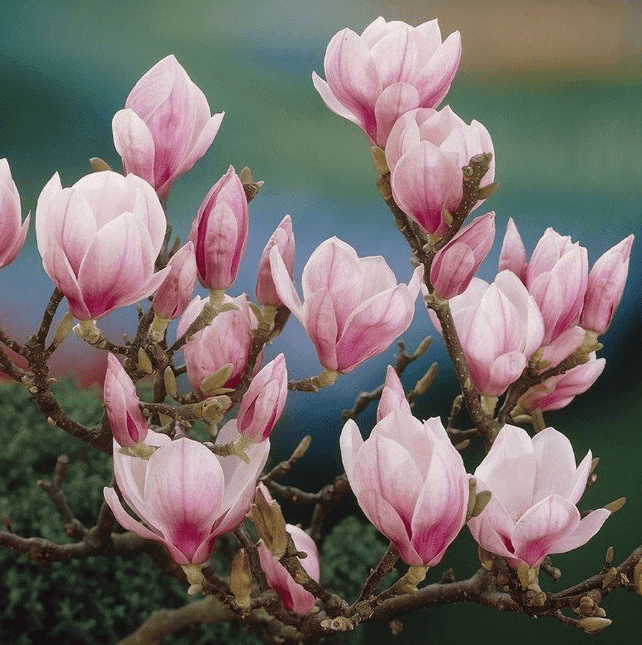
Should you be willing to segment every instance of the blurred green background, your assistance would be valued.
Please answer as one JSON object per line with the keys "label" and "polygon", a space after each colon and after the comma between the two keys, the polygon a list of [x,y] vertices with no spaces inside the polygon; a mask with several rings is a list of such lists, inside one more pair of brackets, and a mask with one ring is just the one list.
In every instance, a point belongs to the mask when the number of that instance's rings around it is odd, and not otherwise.
{"label": "blurred green background", "polygon": [[[253,292],[256,268],[263,245],[286,212],[293,217],[297,246],[297,277],[314,247],[333,234],[352,244],[360,254],[384,254],[401,281],[409,278],[408,252],[376,192],[367,141],[359,129],[329,112],[311,85],[311,71],[323,74],[324,49],[334,33],[347,25],[359,32],[379,14],[417,24],[438,16],[444,37],[456,28],[462,32],[463,50],[461,69],[446,100],[467,122],[474,118],[484,123],[494,139],[500,192],[484,206],[497,212],[498,241],[481,274],[492,278],[507,218],[514,217],[530,251],[548,225],[588,247],[590,262],[631,232],[636,234],[628,287],[612,328],[604,338],[607,367],[595,387],[563,411],[546,416],[548,423],[571,436],[578,459],[590,448],[600,459],[599,484],[588,491],[585,507],[596,507],[624,494],[630,500],[587,547],[554,560],[564,571],[564,586],[597,572],[607,546],[616,546],[616,561],[642,542],[642,509],[640,469],[642,417],[642,253],[639,248],[642,222],[642,8],[637,0],[508,1],[392,2],[278,0],[274,1],[158,0],[153,1],[4,0],[0,14],[0,157],[7,157],[27,211],[33,210],[40,190],[56,170],[67,186],[88,172],[87,159],[98,155],[117,168],[121,167],[111,139],[111,120],[138,78],[161,58],[173,52],[208,98],[212,112],[227,112],[211,150],[172,190],[168,214],[175,230],[184,240],[202,197],[231,162],[238,170],[247,164],[265,185],[251,207],[250,238],[239,278],[231,293]],[[357,390],[377,387],[394,353],[393,349],[342,379],[331,389],[317,395],[293,394],[274,440],[276,454],[284,454],[307,432],[314,436],[313,448],[295,481],[310,490],[327,482],[341,468],[337,457],[340,409],[351,406]],[[548,620],[532,621],[523,616],[499,615],[485,608],[456,606],[421,612],[410,618],[398,642],[427,642],[446,635],[455,643],[483,630],[495,639],[517,636],[524,644],[550,637],[572,643],[587,638]],[[34,329],[53,287],[43,271],[32,231],[17,262],[0,272],[0,326],[22,340]],[[419,416],[446,415],[457,386],[438,338],[424,362],[409,369],[404,382],[410,387],[434,359],[440,361],[440,379],[419,405]],[[313,348],[294,319],[276,344],[267,351],[268,359],[285,350],[291,377],[300,378],[320,371]],[[600,636],[602,643],[619,642],[640,631],[640,598],[621,593],[604,603],[615,624]],[[59,374],[74,369],[84,384],[100,378],[104,356],[70,338],[56,359]],[[451,564],[460,578],[472,574],[477,564],[468,537],[462,537],[430,580]],[[114,339],[133,328],[133,311],[110,314],[100,325]],[[410,348],[434,330],[421,310],[404,338]],[[365,433],[372,416],[365,414],[360,425]],[[470,471],[477,465],[471,452]]]}

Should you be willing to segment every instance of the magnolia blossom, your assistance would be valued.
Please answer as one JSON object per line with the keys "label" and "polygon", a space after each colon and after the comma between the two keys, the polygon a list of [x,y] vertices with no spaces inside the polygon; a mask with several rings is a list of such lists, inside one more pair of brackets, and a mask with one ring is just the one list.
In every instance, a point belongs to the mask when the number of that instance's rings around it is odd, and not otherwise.
{"label": "magnolia blossom", "polygon": [[29,214],[23,223],[21,219],[21,202],[19,194],[12,177],[8,163],[6,159],[0,159],[0,269],[10,264],[15,258],[23,246],[27,234],[30,218]]}
{"label": "magnolia blossom", "polygon": [[144,441],[148,433],[148,426],[139,407],[139,401],[134,384],[114,354],[108,352],[107,361],[107,367],[104,384],[104,403],[114,439],[121,446],[132,446],[139,442]]}
{"label": "magnolia blossom", "polygon": [[124,109],[115,114],[112,125],[115,146],[123,161],[123,167],[126,174],[132,173],[145,179],[154,187],[161,198],[167,194],[176,179],[190,169],[199,158],[203,156],[213,141],[219,129],[224,113],[211,115],[208,103],[203,93],[192,81],[172,54],[160,61],[141,77],[128,96]]}
{"label": "magnolia blossom", "polygon": [[104,315],[116,308],[134,303],[149,295],[160,285],[169,269],[154,273],[154,263],[162,245],[166,229],[166,219],[157,195],[148,183],[135,175],[122,176],[109,170],[86,175],[70,188],[62,188],[59,176],[55,174],[41,192],[36,209],[36,238],[45,271],[67,299],[71,313],[80,320],[94,319]]}
{"label": "magnolia blossom", "polygon": [[438,417],[421,423],[403,406],[384,416],[373,429],[368,439],[364,441],[354,421],[350,420],[345,424],[340,439],[342,459],[348,480],[362,510],[375,527],[392,541],[407,564],[417,566],[433,566],[441,560],[446,549],[464,525],[469,494],[468,478],[460,455],[451,443]]}
{"label": "magnolia blossom", "polygon": [[580,323],[583,328],[591,330],[599,334],[605,333],[611,323],[613,316],[622,296],[628,272],[630,254],[634,236],[630,235],[600,257],[595,263],[590,272]]}
{"label": "magnolia blossom", "polygon": [[[269,440],[247,448],[248,463],[236,456],[218,457],[199,442],[186,438],[170,441],[169,437],[149,431],[147,443],[159,447],[148,460],[127,456],[114,449],[114,472],[117,484],[127,505],[141,520],[136,520],[126,511],[113,488],[104,487],[104,496],[118,522],[126,529],[144,538],[161,542],[166,546],[175,562],[182,565],[203,563],[208,559],[216,537],[235,528],[247,513],[253,497],[257,479],[269,453]],[[226,424],[217,437],[217,442],[222,444],[237,439],[239,435],[231,424]]]}
{"label": "magnolia blossom", "polygon": [[492,493],[491,500],[479,516],[469,520],[469,527],[474,537],[483,548],[492,553],[506,557],[511,566],[516,567],[521,563],[529,567],[538,566],[548,554],[563,553],[583,545],[596,533],[610,514],[607,509],[597,509],[582,518],[576,506],[585,489],[590,471],[592,457],[590,450],[577,467],[570,440],[552,428],[546,428],[531,439],[524,429],[506,424],[499,433],[491,449],[474,473],[478,490],[489,489]]}
{"label": "magnolia blossom", "polygon": [[443,43],[436,18],[415,28],[401,21],[387,22],[380,16],[359,35],[347,28],[335,34],[328,45],[324,59],[325,81],[313,72],[312,79],[315,87],[329,109],[359,126],[366,134],[373,145],[385,147],[390,130],[398,117],[416,107],[436,107],[446,95],[458,68],[461,54],[461,41],[459,32],[451,33]]}
{"label": "magnolia blossom", "polygon": [[[261,567],[265,573],[269,586],[277,592],[288,609],[300,614],[307,614],[315,604],[315,597],[296,582],[282,564],[276,560],[262,541],[260,541],[258,551]],[[314,541],[305,531],[298,527],[287,523],[286,528],[299,552],[307,553],[307,557],[300,560],[302,566],[312,579],[319,583],[320,575],[320,567],[318,550]]]}
{"label": "magnolia blossom", "polygon": [[231,165],[225,175],[219,179],[209,191],[199,209],[191,228],[189,239],[194,243],[198,276],[202,285],[210,289],[224,289],[230,286],[236,278],[240,261],[245,249],[248,231],[248,202],[240,179]]}
{"label": "magnolia blossom", "polygon": [[194,244],[190,241],[178,250],[170,259],[168,263],[169,271],[163,282],[154,294],[152,305],[155,313],[166,319],[173,319],[177,317],[184,311],[191,299],[196,279],[196,263],[194,255]]}
{"label": "magnolia blossom", "polygon": [[490,135],[482,124],[473,120],[469,126],[447,106],[438,112],[429,108],[413,110],[402,115],[391,130],[386,147],[386,160],[391,172],[391,186],[393,195],[400,208],[426,232],[440,236],[444,233],[448,225],[446,212],[455,213],[463,195],[463,167],[467,165],[473,156],[483,153],[493,153],[488,170],[479,184],[484,186],[493,182],[495,170],[494,149]]}
{"label": "magnolia blossom", "polygon": [[349,372],[362,362],[386,349],[410,325],[414,311],[414,303],[419,291],[423,267],[417,268],[409,285],[399,284],[382,256],[359,258],[353,248],[335,237],[322,243],[313,253],[303,270],[302,283],[304,302],[300,300],[278,248],[274,247],[270,253],[272,272],[277,292],[282,301],[302,323],[316,348],[320,362],[325,368],[342,373]]}
{"label": "magnolia blossom", "polygon": [[283,261],[290,276],[292,276],[294,267],[295,245],[295,239],[293,233],[291,217],[286,215],[268,241],[262,253],[259,265],[255,293],[257,303],[266,306],[279,307],[283,306],[275,287],[270,265],[270,254],[272,247],[276,247]]}
{"label": "magnolia blossom", "polygon": [[[233,299],[226,295],[221,303],[232,303],[238,308],[220,313],[214,318],[213,322],[204,329],[194,334],[193,338],[183,346],[188,378],[194,390],[198,390],[201,383],[206,377],[229,364],[232,366],[232,372],[224,387],[235,388],[244,374],[253,338],[253,330],[257,328],[258,323],[245,295]],[[188,306],[179,321],[176,335],[181,336],[195,319],[209,299],[196,296]],[[257,370],[260,366],[261,355],[257,361]]]}
{"label": "magnolia blossom", "polygon": [[390,364],[387,368],[386,378],[377,410],[377,423],[396,409],[403,408],[410,413],[410,406],[406,398],[404,390],[398,375],[394,368]]}

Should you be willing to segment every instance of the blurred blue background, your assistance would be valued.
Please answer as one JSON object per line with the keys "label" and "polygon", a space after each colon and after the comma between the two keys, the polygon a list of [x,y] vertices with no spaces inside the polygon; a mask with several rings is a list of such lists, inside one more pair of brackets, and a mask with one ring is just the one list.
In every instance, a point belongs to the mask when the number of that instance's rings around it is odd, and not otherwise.
{"label": "blurred blue background", "polygon": [[[444,37],[457,28],[462,32],[463,52],[460,71],[445,102],[468,122],[474,118],[484,123],[494,139],[500,191],[483,207],[497,212],[498,239],[480,274],[492,279],[507,218],[513,216],[530,252],[548,225],[588,247],[590,263],[631,232],[636,234],[627,289],[611,330],[603,339],[607,367],[597,384],[565,410],[547,416],[547,422],[570,435],[579,460],[589,447],[600,457],[600,484],[588,491],[586,505],[600,506],[624,494],[630,502],[584,550],[554,559],[568,585],[599,570],[607,546],[616,546],[616,560],[642,542],[642,508],[639,461],[642,448],[642,253],[639,246],[642,223],[642,7],[636,0],[546,1],[518,0],[409,2],[340,0],[312,3],[301,0],[147,1],[9,0],[0,11],[0,157],[7,157],[22,197],[24,213],[34,211],[38,193],[56,170],[68,186],[88,172],[88,159],[98,155],[118,170],[121,164],[112,144],[111,119],[139,77],[160,59],[172,52],[207,96],[212,112],[226,111],[221,130],[207,155],[176,185],[170,197],[168,215],[177,234],[184,240],[203,196],[231,162],[238,170],[246,164],[265,185],[251,206],[250,238],[238,281],[229,292],[253,294],[257,262],[265,242],[286,212],[292,215],[297,243],[296,277],[313,249],[333,234],[352,244],[360,255],[383,254],[403,282],[410,278],[409,254],[376,190],[367,140],[359,129],[328,111],[310,83],[312,69],[323,75],[324,48],[334,33],[348,25],[358,32],[379,15],[416,24],[438,16]],[[274,437],[276,455],[285,455],[305,433],[314,435],[313,447],[293,479],[309,490],[319,487],[341,470],[337,455],[341,408],[351,407],[358,389],[370,390],[382,382],[395,347],[317,395],[294,393]],[[16,263],[0,272],[0,326],[22,340],[34,330],[53,287],[41,267],[33,231]],[[403,381],[410,388],[434,359],[440,362],[440,379],[418,405],[419,416],[446,416],[457,386],[438,337],[426,358],[409,368]],[[490,624],[496,639],[519,629],[521,642],[535,642],[551,633],[568,640],[581,636],[547,621],[530,621],[522,616],[498,616],[482,608],[467,610],[477,626]],[[267,359],[284,350],[291,378],[302,378],[320,370],[314,350],[294,318],[276,343],[267,350]],[[103,355],[71,338],[59,352],[57,372],[74,369],[84,383],[100,378]],[[622,623],[608,629],[604,643],[623,639],[640,609],[639,598],[620,595],[606,609]],[[449,607],[424,614],[435,634],[447,629],[454,641],[466,637],[467,621],[454,620],[463,609]],[[474,552],[463,537],[444,561],[462,578],[475,570]],[[133,329],[134,312],[112,313],[99,324],[114,340]],[[425,336],[435,332],[421,309],[404,339],[411,350]],[[402,638],[415,643],[423,619],[413,619]],[[360,420],[366,433],[372,412]]]}

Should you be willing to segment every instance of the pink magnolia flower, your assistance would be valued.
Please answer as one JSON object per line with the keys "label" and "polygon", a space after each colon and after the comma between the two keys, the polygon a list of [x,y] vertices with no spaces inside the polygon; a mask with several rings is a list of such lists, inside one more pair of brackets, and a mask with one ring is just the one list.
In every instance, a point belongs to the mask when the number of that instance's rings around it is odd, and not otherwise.
{"label": "pink magnolia flower", "polygon": [[602,334],[608,329],[622,296],[628,272],[630,254],[634,236],[630,235],[600,257],[595,263],[590,272],[580,323],[583,328]]}
{"label": "pink magnolia flower", "polygon": [[248,204],[241,181],[231,165],[226,174],[219,179],[210,190],[203,201],[191,228],[189,239],[194,243],[198,276],[202,285],[210,289],[224,289],[230,286],[236,278],[240,261],[245,249],[248,231]]}
{"label": "pink magnolia flower", "polygon": [[[315,597],[294,580],[282,564],[276,560],[261,540],[258,550],[261,567],[265,573],[269,586],[277,592],[288,609],[300,614],[307,614],[315,604]],[[320,579],[320,572],[319,555],[315,542],[307,533],[297,526],[286,524],[286,528],[299,552],[307,553],[307,557],[300,560],[301,564],[310,577],[318,583]]]}
{"label": "pink magnolia flower", "polygon": [[154,264],[163,242],[166,228],[166,219],[157,195],[148,183],[135,175],[123,176],[109,170],[84,176],[71,188],[62,188],[58,174],[54,175],[41,192],[36,209],[36,238],[45,271],[66,297],[72,314],[80,320],[94,319],[104,315],[116,308],[134,303],[147,296],[158,288],[169,269],[154,273]]}
{"label": "pink magnolia flower", "polygon": [[284,355],[281,353],[272,361],[263,367],[253,379],[241,402],[237,416],[237,429],[242,436],[254,442],[263,441],[269,436],[281,415],[284,408],[287,396],[287,369]]}
{"label": "pink magnolia flower", "polygon": [[139,442],[144,441],[148,433],[148,426],[139,407],[139,402],[134,384],[114,354],[108,353],[107,367],[104,384],[104,403],[114,439],[121,446],[132,446]]}
{"label": "pink magnolia flower", "polygon": [[488,170],[481,182],[482,187],[494,181],[495,168],[494,149],[490,134],[481,123],[474,121],[468,125],[447,106],[438,112],[428,108],[413,110],[402,115],[391,130],[386,147],[386,160],[391,172],[391,186],[394,198],[400,208],[426,232],[440,236],[446,231],[445,211],[455,213],[463,195],[463,167],[467,165],[473,156],[483,153],[494,153]]}
{"label": "pink magnolia flower", "polygon": [[445,299],[450,299],[464,292],[492,246],[495,234],[495,212],[490,212],[475,219],[467,226],[459,231],[456,236],[437,253],[431,267],[430,278],[436,294]]}
{"label": "pink magnolia flower", "polygon": [[[198,390],[201,383],[210,374],[219,370],[228,364],[232,364],[232,372],[224,387],[235,388],[244,374],[253,338],[253,331],[259,323],[249,306],[246,295],[235,298],[224,296],[223,303],[233,303],[238,309],[219,313],[210,325],[195,334],[193,339],[183,346],[188,378],[194,390]],[[177,335],[181,336],[196,318],[209,298],[202,299],[197,295],[188,306],[178,323]],[[257,361],[257,370],[260,366],[261,355]]]}
{"label": "pink magnolia flower", "polygon": [[[216,537],[235,528],[248,511],[254,494],[257,478],[267,458],[270,441],[252,445],[247,450],[249,464],[236,456],[218,457],[199,442],[186,438],[170,441],[168,437],[150,431],[147,442],[151,445],[160,445],[149,460],[131,457],[114,450],[114,472],[116,481],[126,503],[141,520],[136,520],[126,511],[113,488],[104,487],[104,495],[118,522],[126,529],[142,537],[164,543],[172,558],[180,565],[203,563],[209,558]],[[217,444],[237,439],[239,434],[227,423],[217,438]]]}
{"label": "pink magnolia flower", "polygon": [[161,199],[167,194],[177,178],[189,170],[199,158],[203,156],[213,141],[219,129],[224,113],[211,115],[208,103],[203,93],[192,81],[174,56],[170,55],[160,61],[141,77],[128,96],[124,109],[115,114],[112,125],[115,146],[122,159],[125,174],[133,173],[143,178],[153,186]]}
{"label": "pink magnolia flower", "polygon": [[525,282],[526,271],[527,267],[525,247],[512,217],[508,221],[500,255],[498,267],[498,272],[509,270],[516,274],[522,282]]}
{"label": "pink magnolia flower", "polygon": [[578,467],[569,440],[561,433],[549,427],[530,438],[524,429],[506,424],[499,433],[491,449],[474,473],[478,490],[489,489],[493,497],[480,515],[470,520],[468,524],[475,539],[487,551],[506,557],[511,566],[516,567],[521,563],[529,567],[538,566],[547,554],[564,553],[585,544],[599,529],[610,514],[607,509],[598,509],[581,518],[576,506],[586,487],[592,459],[590,450]]}
{"label": "pink magnolia flower", "polygon": [[469,493],[468,477],[461,457],[450,441],[439,419],[433,418],[421,423],[403,406],[388,414],[377,423],[368,439],[364,441],[354,421],[350,420],[344,426],[340,439],[343,464],[350,484],[360,506],[372,524],[395,544],[406,564],[416,566],[433,566],[441,560],[446,549],[464,525]]}
{"label": "pink magnolia flower", "polygon": [[196,263],[194,255],[194,244],[190,241],[178,250],[170,259],[168,263],[169,271],[160,287],[155,292],[152,304],[155,313],[166,319],[174,319],[182,313],[190,302],[196,279]]}
{"label": "pink magnolia flower", "polygon": [[24,244],[28,230],[30,215],[25,219],[24,224],[21,220],[21,200],[17,189],[12,177],[7,159],[0,159],[0,269],[12,263]]}
{"label": "pink magnolia flower", "polygon": [[436,107],[447,93],[458,68],[461,54],[461,40],[459,32],[454,32],[442,43],[441,33],[436,19],[422,24],[415,28],[401,21],[387,22],[379,16],[359,35],[347,28],[334,35],[327,48],[324,61],[326,82],[314,72],[312,76],[313,84],[329,109],[359,126],[366,134],[373,145],[385,147],[388,135],[397,118],[410,110],[420,107]]}
{"label": "pink magnolia flower", "polygon": [[303,270],[302,283],[304,302],[300,301],[289,274],[277,248],[273,248],[270,253],[272,272],[277,292],[282,301],[302,323],[316,348],[320,362],[325,368],[342,373],[349,372],[362,362],[386,349],[410,325],[414,311],[414,303],[419,291],[423,267],[417,268],[409,285],[399,284],[382,256],[359,258],[353,248],[334,236],[322,243],[313,253]]}
{"label": "pink magnolia flower", "polygon": [[403,387],[395,369],[390,364],[387,368],[387,373],[385,382],[377,410],[377,423],[396,409],[403,408],[410,413],[410,406],[407,400]]}
{"label": "pink magnolia flower", "polygon": [[275,287],[270,265],[270,254],[272,247],[276,247],[283,261],[290,276],[292,276],[294,267],[295,243],[290,215],[286,215],[268,241],[260,259],[255,293],[257,302],[261,305],[279,307],[283,306]]}

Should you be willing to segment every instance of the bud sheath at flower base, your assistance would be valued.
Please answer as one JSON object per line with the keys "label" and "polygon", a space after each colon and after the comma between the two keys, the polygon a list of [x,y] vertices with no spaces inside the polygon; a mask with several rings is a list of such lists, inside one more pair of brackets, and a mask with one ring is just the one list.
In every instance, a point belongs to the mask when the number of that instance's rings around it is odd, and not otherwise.
{"label": "bud sheath at flower base", "polygon": [[273,280],[270,264],[270,252],[273,247],[277,249],[291,278],[294,268],[295,246],[295,239],[293,233],[291,217],[286,215],[268,241],[260,259],[255,293],[257,303],[263,306],[282,307],[283,303],[279,297]]}
{"label": "bud sheath at flower base", "polygon": [[29,214],[22,224],[21,217],[21,202],[19,194],[11,175],[10,169],[6,159],[0,159],[0,269],[10,264],[15,258],[23,246],[27,234],[30,218]]}
{"label": "bud sheath at flower base", "polygon": [[137,82],[127,98],[124,109],[115,114],[112,125],[115,146],[123,161],[124,173],[140,176],[154,187],[159,197],[164,198],[177,178],[189,170],[199,158],[203,156],[213,141],[219,129],[224,113],[211,115],[208,103],[203,93],[192,81],[174,56],[170,55],[160,61]]}

